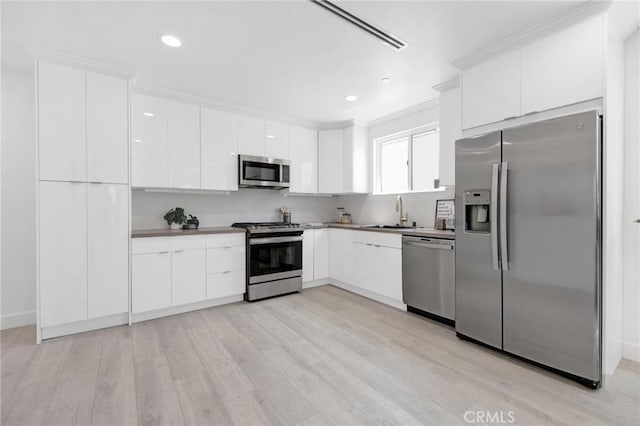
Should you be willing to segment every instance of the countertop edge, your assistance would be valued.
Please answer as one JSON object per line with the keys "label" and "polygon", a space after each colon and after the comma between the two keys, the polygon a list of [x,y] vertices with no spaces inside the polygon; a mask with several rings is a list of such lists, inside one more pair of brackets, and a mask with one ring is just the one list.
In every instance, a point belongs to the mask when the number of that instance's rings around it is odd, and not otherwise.
{"label": "countertop edge", "polygon": [[235,233],[247,233],[244,229],[229,227],[208,227],[206,228],[184,230],[158,229],[136,230],[132,230],[131,234],[131,238],[169,237],[203,235],[222,234]]}

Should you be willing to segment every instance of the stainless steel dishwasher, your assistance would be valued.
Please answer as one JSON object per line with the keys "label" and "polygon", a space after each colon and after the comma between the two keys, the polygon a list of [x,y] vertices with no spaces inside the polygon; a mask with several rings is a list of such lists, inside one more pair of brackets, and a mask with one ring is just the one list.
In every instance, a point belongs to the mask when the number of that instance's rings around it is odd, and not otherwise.
{"label": "stainless steel dishwasher", "polygon": [[402,247],[403,300],[406,305],[408,311],[424,315],[453,326],[455,318],[455,242],[451,240],[423,237],[403,236]]}

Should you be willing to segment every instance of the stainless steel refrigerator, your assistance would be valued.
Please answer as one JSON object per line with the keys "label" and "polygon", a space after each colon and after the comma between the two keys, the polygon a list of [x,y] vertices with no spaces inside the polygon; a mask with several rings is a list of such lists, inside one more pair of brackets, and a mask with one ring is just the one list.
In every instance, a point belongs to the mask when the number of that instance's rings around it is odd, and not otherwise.
{"label": "stainless steel refrigerator", "polygon": [[592,387],[598,387],[601,378],[601,118],[597,111],[588,111],[456,141],[456,331],[458,336],[482,343],[554,370]]}

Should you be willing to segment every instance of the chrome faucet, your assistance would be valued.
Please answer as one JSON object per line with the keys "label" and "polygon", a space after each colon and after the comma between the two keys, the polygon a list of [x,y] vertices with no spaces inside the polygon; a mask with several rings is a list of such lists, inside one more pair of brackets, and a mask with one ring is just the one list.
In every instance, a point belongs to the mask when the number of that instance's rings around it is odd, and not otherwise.
{"label": "chrome faucet", "polygon": [[399,214],[399,225],[401,226],[405,226],[408,220],[407,217],[406,213],[404,211],[403,201],[401,196],[399,195],[398,195],[396,200],[395,207],[395,211],[400,213]]}

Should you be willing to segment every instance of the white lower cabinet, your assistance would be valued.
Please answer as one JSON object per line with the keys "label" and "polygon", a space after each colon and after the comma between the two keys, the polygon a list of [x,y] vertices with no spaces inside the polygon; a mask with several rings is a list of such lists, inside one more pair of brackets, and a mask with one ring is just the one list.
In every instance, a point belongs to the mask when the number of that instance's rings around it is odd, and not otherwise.
{"label": "white lower cabinet", "polygon": [[218,273],[208,274],[207,276],[206,289],[207,299],[214,299],[242,294],[244,293],[246,284],[245,279],[245,271],[243,270],[226,271]]}
{"label": "white lower cabinet", "polygon": [[379,246],[371,244],[354,243],[354,262],[355,274],[354,285],[363,289],[398,301],[402,301],[402,254],[400,248]]}
{"label": "white lower cabinet", "polygon": [[352,231],[347,229],[329,229],[328,237],[329,267],[329,276],[339,281],[346,283],[353,283],[353,254]]}
{"label": "white lower cabinet", "polygon": [[240,233],[234,234],[211,235],[207,237],[207,267],[206,290],[206,299],[215,299],[244,294],[246,287],[246,242],[245,235]]}
{"label": "white lower cabinet", "polygon": [[87,320],[87,184],[67,182],[43,182],[39,183],[39,273],[40,327],[46,327]]}
{"label": "white lower cabinet", "polygon": [[232,296],[242,295],[245,291],[245,270],[246,266],[245,247],[245,235],[240,233],[218,235],[135,238],[132,243],[132,313],[136,314]]}
{"label": "white lower cabinet", "polygon": [[309,229],[304,231],[303,238],[303,257],[302,268],[303,266],[302,278],[303,282],[308,282],[314,280],[314,236],[315,230]]}
{"label": "white lower cabinet", "polygon": [[197,302],[206,299],[206,249],[201,249],[182,250],[174,251],[171,255],[171,283],[172,297],[171,302],[173,306]]}
{"label": "white lower cabinet", "polygon": [[328,229],[316,229],[314,232],[314,237],[313,239],[314,243],[313,262],[314,280],[323,279],[328,278],[329,274],[328,241]]}
{"label": "white lower cabinet", "polygon": [[129,214],[128,202],[129,198],[129,189],[127,185],[113,184],[87,184],[87,210],[88,248],[87,252],[88,262],[88,292],[87,299],[89,319],[128,312],[129,288],[129,228],[128,224]]}
{"label": "white lower cabinet", "polygon": [[161,252],[134,254],[132,257],[132,313],[138,313],[156,310],[170,307],[172,295],[171,284],[171,253],[168,251]]}

